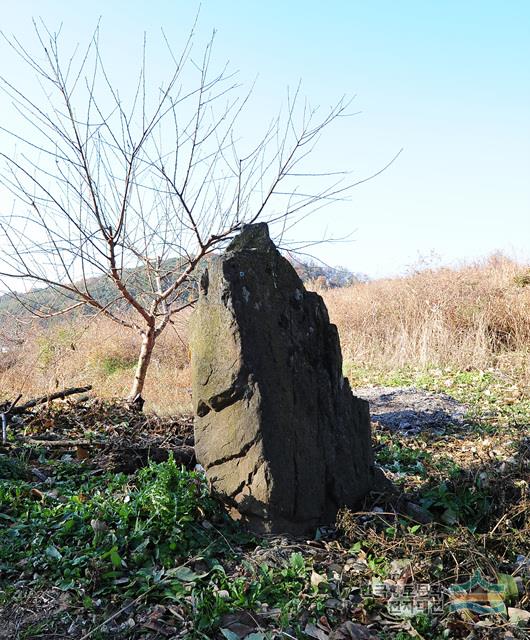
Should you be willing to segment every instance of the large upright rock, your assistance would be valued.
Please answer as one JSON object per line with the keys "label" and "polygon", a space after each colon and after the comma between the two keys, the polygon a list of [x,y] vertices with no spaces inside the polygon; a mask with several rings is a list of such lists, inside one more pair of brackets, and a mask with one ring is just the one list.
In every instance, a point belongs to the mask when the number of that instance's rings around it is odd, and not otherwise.
{"label": "large upright rock", "polygon": [[306,290],[292,266],[278,251],[270,239],[266,223],[247,226],[233,241],[223,256],[213,259],[202,277],[199,301],[192,320],[191,341],[196,454],[214,488],[255,530],[301,532],[332,521],[340,505],[353,506],[382,481],[375,469],[371,444],[368,403],[353,396],[348,381],[342,376],[342,360],[337,329],[330,321],[322,297]]}

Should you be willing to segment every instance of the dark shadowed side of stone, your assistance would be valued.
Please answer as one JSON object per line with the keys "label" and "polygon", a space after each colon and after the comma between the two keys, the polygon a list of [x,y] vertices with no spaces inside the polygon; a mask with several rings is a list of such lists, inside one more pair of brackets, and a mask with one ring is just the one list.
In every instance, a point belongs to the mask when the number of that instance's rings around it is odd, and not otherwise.
{"label": "dark shadowed side of stone", "polygon": [[195,426],[195,446],[198,461],[202,464],[213,487],[255,530],[300,533],[333,521],[339,507],[356,505],[368,492],[384,485],[383,478],[375,468],[372,452],[368,403],[353,396],[348,381],[342,376],[342,360],[337,329],[331,324],[322,297],[307,291],[290,263],[282,257],[270,239],[266,224],[248,225],[233,241],[224,255],[213,260],[202,276],[199,302],[192,318],[191,335],[194,408],[197,415]]}

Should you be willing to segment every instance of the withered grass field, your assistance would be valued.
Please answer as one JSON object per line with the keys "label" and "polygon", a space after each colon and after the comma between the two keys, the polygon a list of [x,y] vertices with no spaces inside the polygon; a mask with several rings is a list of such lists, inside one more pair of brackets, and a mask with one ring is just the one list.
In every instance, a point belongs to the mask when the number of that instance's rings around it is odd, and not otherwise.
{"label": "withered grass field", "polygon": [[[527,267],[502,256],[493,256],[483,262],[454,269],[447,268],[427,269],[399,278],[379,280],[338,289],[317,288],[325,299],[332,320],[338,325],[347,375],[352,366],[385,371],[407,368],[451,367],[458,370],[495,368],[516,377],[520,385],[527,385],[530,341],[530,273]],[[97,395],[105,398],[126,396],[132,378],[138,347],[137,337],[106,319],[98,318],[94,320],[61,321],[48,328],[34,323],[19,327],[20,344],[13,344],[0,363],[0,395],[9,397],[21,393],[26,397],[77,384],[92,384]],[[148,401],[148,409],[161,413],[172,413],[189,409],[190,402],[189,350],[187,340],[187,311],[161,336],[155,350],[144,394]]]}
{"label": "withered grass field", "polygon": [[501,256],[493,256],[484,262],[455,269],[444,268],[424,270],[403,278],[373,281],[346,289],[329,290],[325,296],[331,316],[339,328],[343,347],[344,358],[357,364],[387,370],[405,367],[448,366],[462,369],[496,367],[526,371],[526,359],[530,345],[530,280],[528,268]]}

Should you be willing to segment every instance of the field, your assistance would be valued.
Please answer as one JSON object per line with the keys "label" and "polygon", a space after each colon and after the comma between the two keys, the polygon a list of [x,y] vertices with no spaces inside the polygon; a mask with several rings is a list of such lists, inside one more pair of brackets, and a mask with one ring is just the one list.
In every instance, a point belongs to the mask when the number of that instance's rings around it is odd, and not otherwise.
{"label": "field", "polygon": [[[498,255],[482,263],[455,269],[425,269],[399,279],[361,283],[342,289],[321,289],[333,321],[339,326],[346,374],[354,387],[385,386],[416,388],[453,397],[467,406],[463,424],[448,424],[411,436],[374,424],[373,437],[377,460],[398,489],[394,496],[372,496],[359,512],[342,511],[335,530],[318,530],[313,539],[251,536],[230,520],[209,493],[201,476],[170,459],[123,471],[118,441],[130,447],[189,438],[189,420],[167,416],[190,412],[189,357],[185,316],[164,335],[156,350],[146,389],[147,417],[131,413],[110,400],[127,392],[137,352],[133,340],[104,321],[58,323],[51,327],[10,327],[8,338],[20,341],[6,353],[0,374],[0,392],[7,399],[22,393],[26,397],[77,384],[92,384],[100,401],[42,409],[9,434],[10,464],[0,468],[0,603],[0,638],[181,638],[362,640],[371,637],[384,640],[530,637],[530,434],[529,356],[530,343],[530,273],[526,268]],[[480,600],[486,611],[450,610],[458,587],[474,576],[483,581]],[[59,447],[26,444],[48,433],[89,444]]]}
{"label": "field", "polygon": [[[323,294],[332,320],[339,327],[346,374],[363,367],[370,371],[424,370],[449,367],[458,370],[493,368],[513,378],[517,385],[525,387],[529,382],[530,320],[530,269],[501,256],[494,256],[485,262],[456,269],[425,269],[401,278],[360,283],[344,288],[323,288],[318,280],[307,285]],[[107,320],[99,319],[56,323],[50,327],[11,323],[2,329],[5,344],[10,348],[0,365],[0,388],[3,394],[33,396],[60,388],[80,384],[92,384],[97,395],[104,398],[121,397],[127,394],[139,347],[136,336]],[[145,394],[151,410],[163,413],[174,413],[190,407],[189,358],[186,311],[162,335],[156,347]]]}

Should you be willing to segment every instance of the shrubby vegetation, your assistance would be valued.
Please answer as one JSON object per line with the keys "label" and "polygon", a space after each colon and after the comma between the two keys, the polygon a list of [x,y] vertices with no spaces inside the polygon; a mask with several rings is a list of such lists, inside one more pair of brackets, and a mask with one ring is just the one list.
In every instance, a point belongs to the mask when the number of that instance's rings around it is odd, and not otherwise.
{"label": "shrubby vegetation", "polygon": [[[409,386],[449,395],[468,407],[463,423],[409,436],[375,425],[373,436],[377,460],[398,488],[399,502],[368,503],[357,513],[346,510],[339,514],[337,536],[317,530],[314,540],[265,539],[248,535],[217,503],[200,473],[179,468],[171,458],[124,476],[87,457],[57,456],[52,448],[15,446],[21,429],[8,432],[14,457],[0,456],[0,617],[18,621],[26,639],[57,632],[74,636],[141,638],[151,633],[178,637],[236,639],[235,629],[255,640],[325,638],[346,620],[371,627],[381,640],[527,638],[530,603],[529,510],[530,464],[528,366],[530,339],[530,295],[525,267],[499,257],[459,269],[427,269],[402,278],[320,289],[341,334],[346,372],[353,386]],[[17,337],[16,357],[2,362],[0,387],[6,399],[76,383],[93,383],[99,396],[123,396],[136,347],[132,339],[99,317],[89,323],[78,321],[31,327]],[[480,569],[490,582],[504,585],[500,616],[460,616],[448,611],[389,617],[389,598],[373,594],[381,585],[427,583],[446,590]],[[156,347],[147,390],[153,408],[172,413],[189,409],[189,379],[186,317]],[[117,429],[106,413],[83,434],[82,425],[74,426],[73,436],[104,440]],[[60,422],[62,408],[46,413],[25,428],[25,435],[38,434]],[[17,615],[30,608],[43,612],[37,619]],[[33,464],[49,476],[40,480],[30,473]],[[120,433],[128,433],[120,412]]]}

